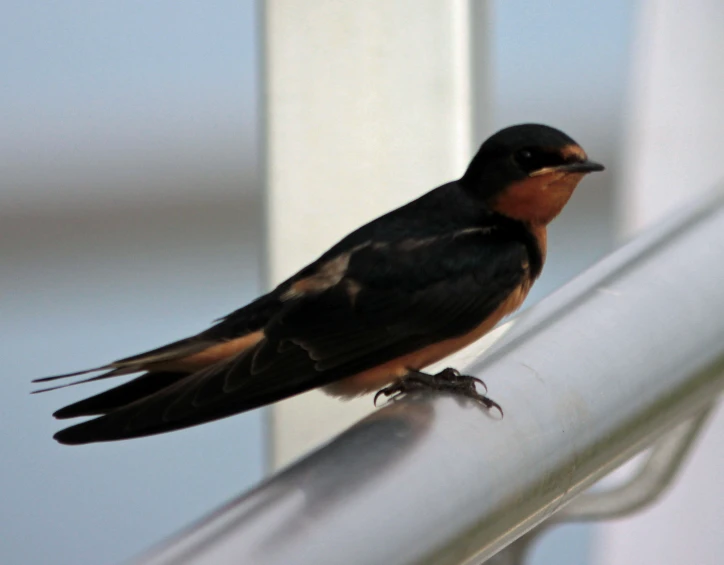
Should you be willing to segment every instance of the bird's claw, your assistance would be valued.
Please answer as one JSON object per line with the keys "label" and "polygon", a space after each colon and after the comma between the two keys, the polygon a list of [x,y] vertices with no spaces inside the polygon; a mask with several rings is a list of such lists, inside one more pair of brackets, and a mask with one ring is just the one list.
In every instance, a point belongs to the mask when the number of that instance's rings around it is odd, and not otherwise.
{"label": "bird's claw", "polygon": [[467,375],[462,375],[456,369],[448,368],[434,375],[418,371],[412,371],[405,377],[378,391],[375,395],[373,400],[375,407],[380,396],[394,400],[405,394],[422,390],[433,390],[451,393],[469,398],[484,405],[489,410],[493,408],[497,409],[503,418],[503,410],[499,404],[477,390],[476,385],[481,385],[486,393],[488,392],[486,384],[479,378]]}

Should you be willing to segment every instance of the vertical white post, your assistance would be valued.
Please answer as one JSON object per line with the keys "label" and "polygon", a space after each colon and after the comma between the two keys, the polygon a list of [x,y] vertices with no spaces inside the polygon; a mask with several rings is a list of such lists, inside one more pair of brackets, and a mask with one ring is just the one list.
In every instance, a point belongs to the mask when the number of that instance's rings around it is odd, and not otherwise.
{"label": "vertical white post", "polygon": [[[274,285],[313,259],[354,228],[440,184],[461,175],[473,151],[471,142],[479,120],[473,115],[471,69],[470,0],[303,0],[267,0],[264,10],[266,137],[267,143],[268,262],[270,282]],[[348,402],[329,399],[316,391],[280,403],[271,409],[271,457],[274,468],[287,463],[372,409],[371,397]]]}
{"label": "vertical white post", "polygon": [[658,220],[698,193],[709,188],[724,178],[724,35],[724,4],[716,0],[694,0],[683,3],[676,0],[643,0],[639,10],[632,66],[630,103],[626,113],[627,134],[624,145],[624,170],[619,201],[619,216],[622,235],[628,235]]}
{"label": "vertical white post", "polygon": [[[650,0],[641,2],[634,56],[631,103],[627,115],[628,136],[624,147],[626,164],[619,197],[619,205],[622,235],[628,235],[654,222],[676,207],[724,178],[724,6],[720,0]],[[724,414],[713,418],[672,490],[650,509],[629,518],[600,526],[596,565],[637,565],[642,563],[720,565],[724,554],[724,539],[721,534],[724,521],[724,483],[721,478],[724,467]],[[711,245],[724,249],[724,242],[712,241]]]}

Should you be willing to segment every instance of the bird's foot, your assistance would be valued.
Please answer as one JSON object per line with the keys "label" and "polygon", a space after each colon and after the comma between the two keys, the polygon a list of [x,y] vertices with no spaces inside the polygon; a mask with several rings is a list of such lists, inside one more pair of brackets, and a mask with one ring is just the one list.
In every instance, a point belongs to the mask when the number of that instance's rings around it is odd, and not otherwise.
{"label": "bird's foot", "polygon": [[477,385],[481,385],[487,394],[487,387],[481,379],[467,375],[463,375],[458,371],[452,368],[448,368],[434,375],[418,371],[411,371],[404,377],[377,392],[374,398],[375,406],[380,395],[394,400],[403,395],[418,391],[429,390],[447,392],[472,399],[482,404],[488,409],[496,408],[503,417],[503,410],[498,403],[478,391]]}

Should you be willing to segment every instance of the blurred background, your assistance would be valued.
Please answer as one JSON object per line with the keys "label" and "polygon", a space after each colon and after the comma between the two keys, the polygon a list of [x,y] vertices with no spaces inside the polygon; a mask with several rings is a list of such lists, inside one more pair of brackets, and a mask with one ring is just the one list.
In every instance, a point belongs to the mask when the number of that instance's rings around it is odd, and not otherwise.
{"label": "blurred background", "polygon": [[[61,406],[105,387],[101,384],[30,397],[32,378],[101,364],[194,333],[262,291],[264,274],[258,5],[248,0],[90,2],[70,0],[63,2],[4,3],[0,31],[0,172],[0,312],[0,354],[5,364],[0,389],[0,564],[78,564],[115,563],[129,558],[259,481],[266,468],[265,415],[257,411],[197,428],[131,442],[70,448],[57,445],[50,437],[59,427],[50,414]],[[618,239],[616,187],[621,178],[622,146],[639,3],[621,0],[598,3],[497,0],[489,2],[490,131],[514,123],[537,120],[563,129],[583,145],[591,157],[606,164],[607,174],[592,176],[551,230],[548,264],[527,305],[539,300],[613,249]],[[596,562],[596,526],[569,526],[550,533],[536,549],[534,565],[582,565]]]}

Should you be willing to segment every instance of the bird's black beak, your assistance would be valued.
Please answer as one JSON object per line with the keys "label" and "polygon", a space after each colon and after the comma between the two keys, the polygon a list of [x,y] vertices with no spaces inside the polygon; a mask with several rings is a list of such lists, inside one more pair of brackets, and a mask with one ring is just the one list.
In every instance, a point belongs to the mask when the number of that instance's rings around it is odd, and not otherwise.
{"label": "bird's black beak", "polygon": [[528,174],[532,177],[551,173],[559,172],[574,173],[584,173],[584,174],[592,172],[602,171],[606,168],[602,165],[593,161],[587,160],[579,161],[567,163],[560,165],[545,167],[534,171]]}
{"label": "bird's black beak", "polygon": [[580,173],[586,173],[602,171],[606,168],[603,165],[593,161],[586,160],[570,163],[555,167],[557,171]]}

